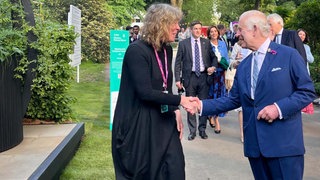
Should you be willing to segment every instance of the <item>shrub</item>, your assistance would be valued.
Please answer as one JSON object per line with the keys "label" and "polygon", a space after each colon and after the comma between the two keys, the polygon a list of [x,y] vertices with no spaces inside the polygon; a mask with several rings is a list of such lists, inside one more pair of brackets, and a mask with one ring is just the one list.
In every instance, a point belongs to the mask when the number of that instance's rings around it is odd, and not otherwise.
{"label": "shrub", "polygon": [[319,97],[320,93],[320,82],[314,84],[316,93]]}
{"label": "shrub", "polygon": [[23,81],[23,75],[26,71],[29,62],[27,60],[26,53],[28,44],[27,39],[27,32],[29,28],[26,24],[24,20],[24,16],[22,6],[19,4],[12,4],[7,0],[2,0],[0,8],[0,63],[9,63],[13,60],[19,60],[19,66],[17,67],[15,77]]}
{"label": "shrub", "polygon": [[83,0],[79,3],[79,7],[82,11],[82,55],[84,60],[90,60],[94,62],[101,63],[109,62],[110,60],[109,53],[110,55],[110,45],[109,34],[111,29],[115,27],[114,21],[112,18],[111,10],[107,11],[108,6],[105,1],[99,0]]}
{"label": "shrub", "polygon": [[72,111],[70,103],[74,102],[74,98],[68,95],[67,91],[70,86],[72,78],[72,70],[69,64],[70,60],[68,56],[72,52],[75,36],[74,31],[66,25],[62,25],[51,21],[39,21],[39,18],[35,29],[35,33],[38,37],[38,42],[33,44],[33,47],[39,51],[38,60],[38,66],[36,69],[36,76],[33,82],[32,89],[32,96],[28,107],[26,117],[34,119],[51,120],[58,121],[71,118]]}

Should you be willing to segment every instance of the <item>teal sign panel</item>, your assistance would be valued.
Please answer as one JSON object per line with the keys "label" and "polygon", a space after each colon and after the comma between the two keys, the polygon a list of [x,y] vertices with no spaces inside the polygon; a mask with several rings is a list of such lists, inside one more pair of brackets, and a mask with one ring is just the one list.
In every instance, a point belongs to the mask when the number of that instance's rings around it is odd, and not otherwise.
{"label": "teal sign panel", "polygon": [[111,30],[110,33],[110,131],[112,128],[112,124],[114,113],[119,91],[121,78],[121,74],[123,59],[127,48],[129,44],[129,32],[124,30]]}

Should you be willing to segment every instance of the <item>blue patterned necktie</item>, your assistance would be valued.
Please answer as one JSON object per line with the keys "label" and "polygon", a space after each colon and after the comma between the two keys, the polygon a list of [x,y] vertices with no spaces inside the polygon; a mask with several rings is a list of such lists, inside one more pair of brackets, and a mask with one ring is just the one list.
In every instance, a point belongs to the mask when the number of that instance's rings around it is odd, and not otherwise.
{"label": "blue patterned necktie", "polygon": [[277,44],[281,44],[280,38],[281,34],[277,34],[276,37],[276,42]]}
{"label": "blue patterned necktie", "polygon": [[195,42],[195,48],[194,46],[195,54],[195,72],[198,77],[199,77],[201,73],[200,72],[200,58],[199,47],[196,39]]}
{"label": "blue patterned necktie", "polygon": [[253,81],[252,87],[253,89],[253,93],[254,95],[256,86],[259,73],[257,58],[258,58],[258,52],[254,52],[253,55],[253,60],[254,62],[253,67],[253,71],[252,75]]}

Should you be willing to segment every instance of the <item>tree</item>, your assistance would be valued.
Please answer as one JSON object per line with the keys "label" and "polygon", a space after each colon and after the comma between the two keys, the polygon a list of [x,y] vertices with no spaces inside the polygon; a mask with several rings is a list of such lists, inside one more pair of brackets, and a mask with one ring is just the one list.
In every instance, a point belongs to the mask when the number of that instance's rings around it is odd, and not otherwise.
{"label": "tree", "polygon": [[104,63],[109,61],[109,50],[110,44],[109,37],[110,29],[113,29],[117,26],[114,22],[111,7],[103,0],[83,0],[79,2],[79,7],[82,11],[82,51],[84,59],[93,61],[94,62]]}
{"label": "tree", "polygon": [[294,2],[290,1],[285,3],[284,3],[281,5],[276,7],[274,11],[276,13],[280,15],[283,19],[285,23],[284,23],[286,28],[288,27],[287,23],[290,18],[294,16],[294,13],[296,9],[296,6]]}
{"label": "tree", "polygon": [[80,0],[35,0],[34,3],[39,4],[43,4],[41,5],[47,9],[41,13],[47,13],[45,14],[40,14],[46,16],[46,18],[57,21],[61,23],[66,23],[68,19],[68,13],[70,9],[70,5],[74,5],[76,6],[79,1]]}
{"label": "tree", "polygon": [[131,24],[132,20],[135,15],[141,18],[142,19],[143,18],[143,14],[145,11],[144,7],[145,9],[146,3],[142,0],[129,0],[123,1],[111,0],[107,0],[107,2],[110,8],[111,8],[113,12],[113,16],[114,20],[118,27],[125,26],[129,24]]}
{"label": "tree", "polygon": [[182,0],[170,0],[171,4],[172,5],[180,8],[181,10],[182,6],[182,5],[184,1]]}
{"label": "tree", "polygon": [[[240,15],[244,10],[243,11],[244,7],[243,4],[239,4],[240,0],[232,0],[226,1],[222,0],[218,0],[217,3],[218,6],[217,7],[218,12],[220,12],[221,13],[220,22],[229,23],[238,20]],[[234,5],[237,4],[237,6]],[[231,7],[233,8],[230,8]]]}
{"label": "tree", "polygon": [[320,11],[320,5],[318,1],[316,0],[313,0],[303,3],[297,8],[295,13],[289,23],[291,28],[296,29],[301,28],[305,29],[308,33],[310,37],[311,44],[313,49],[319,49],[320,47],[316,45],[318,45],[320,41],[319,29],[320,25],[320,21],[319,17]]}
{"label": "tree", "polygon": [[320,22],[319,16],[320,12],[320,5],[318,1],[319,0],[309,0],[311,1],[304,2],[296,9],[295,13],[292,17],[288,23],[289,24],[291,29],[297,29],[301,28],[307,31],[310,39],[310,40],[309,44],[311,48],[313,54],[315,58],[315,62],[311,64],[310,65],[310,70],[313,81],[316,83],[316,89],[317,93],[320,93],[320,64],[319,57],[320,59],[320,54],[318,50],[320,47],[320,36],[319,32]]}
{"label": "tree", "polygon": [[297,7],[298,6],[303,2],[306,2],[308,0],[295,0],[289,1],[291,0],[287,1],[289,0],[277,0],[276,2],[277,6],[279,6],[285,3],[290,2],[294,3]]}
{"label": "tree", "polygon": [[211,0],[187,0],[189,1],[185,1],[182,6],[182,9],[185,15],[185,21],[188,23],[193,22],[191,21],[197,20],[201,21],[203,25],[210,25],[214,22],[212,20],[214,12],[213,11],[213,1]]}
{"label": "tree", "polygon": [[258,0],[240,0],[240,4],[245,8],[243,10],[245,11],[253,9],[263,11],[261,12],[266,12],[270,11],[270,8],[274,7],[275,3],[275,0],[262,0],[264,1]]}

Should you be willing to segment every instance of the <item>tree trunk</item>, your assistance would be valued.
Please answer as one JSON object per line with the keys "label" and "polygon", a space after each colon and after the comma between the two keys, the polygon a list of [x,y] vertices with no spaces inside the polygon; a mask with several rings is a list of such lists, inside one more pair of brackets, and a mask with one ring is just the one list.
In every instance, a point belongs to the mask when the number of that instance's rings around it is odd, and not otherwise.
{"label": "tree trunk", "polygon": [[255,0],[255,5],[254,9],[256,10],[260,10],[259,9],[261,5],[261,0]]}
{"label": "tree trunk", "polygon": [[171,5],[178,7],[181,9],[182,9],[183,0],[169,0],[171,1]]}

